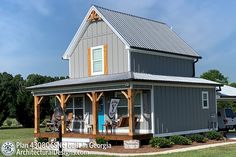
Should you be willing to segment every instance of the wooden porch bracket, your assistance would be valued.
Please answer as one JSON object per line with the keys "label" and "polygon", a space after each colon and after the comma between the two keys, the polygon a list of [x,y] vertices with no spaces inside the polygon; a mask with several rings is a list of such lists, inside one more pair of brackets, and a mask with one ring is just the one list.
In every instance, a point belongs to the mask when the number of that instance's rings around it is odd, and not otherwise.
{"label": "wooden porch bracket", "polygon": [[43,96],[39,97],[41,96],[34,96],[34,133],[40,133],[40,103],[42,102],[43,98]]}
{"label": "wooden porch bracket", "polygon": [[88,93],[86,95],[88,96],[92,103],[93,100],[93,97]]}
{"label": "wooden porch bracket", "polygon": [[101,92],[97,98],[96,101],[98,102],[102,96],[103,94],[103,92]]}
{"label": "wooden porch bracket", "polygon": [[60,96],[56,95],[56,97],[60,103],[61,105],[61,101]]}
{"label": "wooden porch bracket", "polygon": [[66,96],[65,100],[65,104],[66,104],[71,95],[70,94]]}

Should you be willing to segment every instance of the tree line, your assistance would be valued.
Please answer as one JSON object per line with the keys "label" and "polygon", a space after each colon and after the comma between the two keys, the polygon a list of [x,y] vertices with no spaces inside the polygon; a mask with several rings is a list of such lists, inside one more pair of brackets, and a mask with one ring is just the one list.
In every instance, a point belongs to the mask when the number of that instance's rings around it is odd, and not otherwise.
{"label": "tree line", "polygon": [[[16,75],[14,76],[6,72],[2,72],[4,73],[0,73],[0,125],[1,127],[3,123],[8,117],[12,118],[16,118],[17,121],[22,124],[23,127],[33,127],[34,123],[34,99],[30,91],[26,90],[26,87],[32,86],[44,83],[46,83],[63,79],[65,79],[65,77],[58,77],[44,76],[37,74],[31,74],[25,79],[20,75]],[[46,115],[50,115],[50,114],[53,110],[53,104],[51,99],[49,98],[45,98],[40,106],[40,114],[41,120],[45,118]]]}
{"label": "tree line", "polygon": [[[59,80],[66,78],[64,77],[58,77],[44,76],[37,74],[31,74],[25,79],[20,75],[16,75],[14,76],[8,73],[4,72],[5,73],[0,73],[0,127],[3,123],[7,117],[14,118],[25,127],[33,127],[34,123],[34,100],[32,94],[25,88],[27,87]],[[224,76],[219,70],[209,70],[201,75],[200,77],[227,85],[231,86],[236,87],[236,83],[230,83],[228,77]],[[40,105],[40,119],[43,121],[46,115],[50,115],[53,111],[54,105],[54,100],[49,97],[45,97]],[[236,105],[232,102],[221,102],[217,105],[222,107],[227,106],[231,106],[236,112]]]}

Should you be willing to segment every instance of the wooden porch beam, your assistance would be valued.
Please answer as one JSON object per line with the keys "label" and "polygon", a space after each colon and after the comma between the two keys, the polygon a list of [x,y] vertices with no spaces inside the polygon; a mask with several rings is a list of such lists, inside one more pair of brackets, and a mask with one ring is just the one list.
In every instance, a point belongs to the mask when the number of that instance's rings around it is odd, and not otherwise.
{"label": "wooden porch beam", "polygon": [[104,93],[102,91],[97,98],[96,101],[98,102]]}
{"label": "wooden porch beam", "polygon": [[34,133],[40,133],[40,108],[39,103],[40,105],[39,101],[39,97],[38,96],[34,96]]}

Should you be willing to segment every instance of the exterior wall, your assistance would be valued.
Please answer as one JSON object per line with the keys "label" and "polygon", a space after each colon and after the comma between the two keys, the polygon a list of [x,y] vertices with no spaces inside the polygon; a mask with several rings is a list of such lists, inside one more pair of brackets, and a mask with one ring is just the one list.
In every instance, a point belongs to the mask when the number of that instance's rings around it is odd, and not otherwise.
{"label": "exterior wall", "polygon": [[[155,130],[155,134],[162,134],[174,132],[188,131],[192,130],[207,129],[209,128],[209,123],[212,119],[211,120],[211,115],[216,115],[216,105],[215,88],[206,88],[176,87],[158,86],[154,86],[154,110]],[[209,91],[209,109],[202,109],[202,91]]]}
{"label": "exterior wall", "polygon": [[70,71],[70,78],[75,78],[88,77],[88,48],[96,46],[108,44],[108,74],[119,73],[128,71],[128,54],[124,44],[122,42],[103,21],[97,21],[99,22],[94,22],[89,25],[82,38],[79,42],[76,48],[72,54],[69,61]]}
{"label": "exterior wall", "polygon": [[163,56],[156,55],[146,54],[135,52],[131,52],[131,70],[134,72],[147,73],[161,75],[177,76],[192,77],[194,72],[193,69],[193,60],[187,59],[175,58]]}

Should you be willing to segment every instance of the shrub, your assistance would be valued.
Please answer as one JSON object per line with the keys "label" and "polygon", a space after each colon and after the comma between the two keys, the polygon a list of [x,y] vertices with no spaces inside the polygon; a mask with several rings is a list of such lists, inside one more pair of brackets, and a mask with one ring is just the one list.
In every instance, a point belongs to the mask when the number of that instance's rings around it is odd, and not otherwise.
{"label": "shrub", "polygon": [[173,144],[174,146],[174,143],[168,139],[166,138],[159,137],[155,137],[153,138],[148,142],[150,143],[152,147],[158,147],[162,148],[171,147]]}
{"label": "shrub", "polygon": [[181,145],[191,145],[192,143],[192,141],[186,137],[177,135],[173,135],[175,136],[172,136],[169,138],[173,143]]}
{"label": "shrub", "polygon": [[96,141],[97,144],[106,144],[108,142],[103,138],[97,138]]}
{"label": "shrub", "polygon": [[189,135],[188,138],[192,141],[194,141],[200,143],[205,143],[209,140],[207,138],[202,135],[198,134],[191,134],[193,135]]}
{"label": "shrub", "polygon": [[11,119],[7,119],[6,122],[8,127],[9,125],[9,128],[12,124],[12,120]]}
{"label": "shrub", "polygon": [[48,138],[42,137],[44,138],[39,137],[38,139],[37,137],[37,142],[41,143],[44,142],[48,142]]}
{"label": "shrub", "polygon": [[207,138],[213,140],[222,140],[223,139],[223,135],[219,132],[215,131],[209,131],[211,132],[207,132],[206,135]]}

